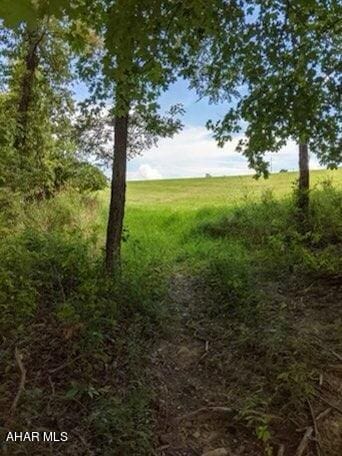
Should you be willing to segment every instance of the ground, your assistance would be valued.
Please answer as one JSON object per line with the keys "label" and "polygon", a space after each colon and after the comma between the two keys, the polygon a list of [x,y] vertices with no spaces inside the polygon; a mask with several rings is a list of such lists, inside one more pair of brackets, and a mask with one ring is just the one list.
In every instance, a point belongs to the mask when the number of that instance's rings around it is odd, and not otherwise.
{"label": "ground", "polygon": [[1,244],[0,280],[4,286],[2,309],[12,315],[12,299],[30,312],[22,325],[6,316],[0,322],[10,328],[1,338],[3,380],[0,392],[0,435],[10,429],[68,431],[70,438],[65,445],[19,444],[2,446],[4,455],[141,456],[339,456],[342,452],[342,317],[341,257],[342,173],[341,169],[330,172],[312,172],[311,221],[305,231],[298,227],[293,207],[292,185],[296,177],[294,173],[272,175],[270,179],[256,181],[250,176],[129,183],[121,272],[116,280],[105,281],[102,266],[102,253],[107,215],[108,191],[85,197],[65,194],[31,208],[17,229],[10,228]]}
{"label": "ground", "polygon": [[[255,445],[247,441],[248,449],[245,444],[245,439],[235,425],[234,420],[236,413],[227,406],[227,384],[224,378],[213,371],[208,365],[207,360],[218,355],[214,340],[210,340],[208,322],[201,318],[199,299],[206,299],[198,293],[202,286],[194,279],[178,274],[173,278],[170,288],[170,293],[174,307],[175,321],[170,337],[162,341],[152,357],[153,368],[151,373],[156,387],[157,405],[157,425],[156,432],[160,445],[157,449],[157,455],[182,456],[200,455],[211,449],[223,448],[227,450],[238,442],[239,454],[253,454],[257,450]],[[242,449],[248,453],[241,453]]]}
{"label": "ground", "polygon": [[[216,450],[218,455],[265,455],[265,449],[240,413],[244,395],[251,392],[254,375],[258,375],[258,362],[262,361],[262,355],[253,352],[245,353],[234,346],[234,340],[226,340],[227,326],[221,322],[204,318],[208,296],[203,296],[203,285],[192,278],[177,274],[173,279],[170,291],[175,312],[174,324],[168,338],[162,341],[151,357],[151,372],[157,400],[156,414],[157,454],[165,456],[182,456],[201,455]],[[278,285],[275,293],[274,283],[269,283],[274,301],[285,298],[288,303],[287,317],[291,322],[290,326],[296,338],[304,338],[315,347],[312,353],[315,357],[316,350],[324,352],[317,356],[325,361],[320,366],[320,374],[314,399],[303,407],[301,416],[292,416],[276,408],[270,416],[270,423],[272,427],[273,447],[278,450],[278,454],[295,455],[307,429],[316,428],[313,432],[314,439],[310,439],[303,454],[312,455],[320,454],[339,455],[342,449],[342,417],[340,405],[342,386],[341,357],[327,348],[332,343],[330,334],[325,333],[328,327],[336,324],[335,316],[339,315],[342,296],[342,287],[337,284],[311,284],[310,288],[287,290]],[[278,322],[270,310],[268,326]],[[328,306],[330,313],[325,312]]]}

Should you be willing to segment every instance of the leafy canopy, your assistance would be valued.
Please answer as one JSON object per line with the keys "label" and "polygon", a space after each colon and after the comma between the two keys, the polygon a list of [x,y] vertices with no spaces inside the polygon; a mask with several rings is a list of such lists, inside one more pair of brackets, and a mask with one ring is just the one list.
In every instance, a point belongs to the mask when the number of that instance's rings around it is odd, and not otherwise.
{"label": "leafy canopy", "polygon": [[243,132],[244,136],[239,143],[238,150],[248,157],[250,166],[256,170],[257,175],[268,175],[268,165],[264,160],[264,154],[268,151],[277,152],[290,139],[300,143],[307,143],[311,151],[316,154],[321,163],[330,167],[335,167],[342,161],[341,134],[341,62],[339,58],[341,47],[340,23],[341,9],[340,3],[334,0],[304,1],[296,2],[263,0],[249,1],[243,2],[244,19],[240,23],[240,34],[231,41],[234,50],[232,59],[228,59],[225,45],[219,43],[214,63],[211,59],[196,77],[194,84],[201,94],[208,95],[212,101],[223,100],[231,101],[231,97],[237,95],[237,99],[221,121],[207,123],[221,147],[234,134]]}

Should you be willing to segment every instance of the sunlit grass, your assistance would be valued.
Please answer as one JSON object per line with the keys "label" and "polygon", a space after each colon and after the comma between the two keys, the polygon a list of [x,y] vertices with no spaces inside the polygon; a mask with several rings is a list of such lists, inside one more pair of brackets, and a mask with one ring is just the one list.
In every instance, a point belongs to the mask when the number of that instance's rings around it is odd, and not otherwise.
{"label": "sunlit grass", "polygon": [[[253,198],[257,199],[266,191],[272,191],[276,197],[282,197],[290,194],[298,175],[294,172],[273,174],[267,179],[261,178],[257,180],[250,176],[238,176],[164,180],[128,182],[127,197],[128,207],[147,206],[154,208],[167,207],[170,211],[177,208],[192,209],[197,209],[206,205],[215,206],[223,206],[242,201],[247,198]],[[342,169],[332,171],[320,170],[311,172],[311,187],[319,184],[322,180],[331,179],[334,185],[342,187]]]}
{"label": "sunlit grass", "polygon": [[[126,261],[143,265],[151,262],[167,264],[173,268],[200,262],[201,257],[205,257],[205,252],[214,249],[224,248],[224,242],[221,247],[219,242],[200,235],[193,236],[193,231],[199,223],[215,219],[246,203],[251,204],[260,202],[267,193],[271,193],[275,199],[291,197],[293,186],[297,178],[297,173],[272,174],[269,179],[262,179],[256,180],[251,176],[220,177],[129,182],[127,190],[127,202],[125,224],[127,241],[123,246],[123,253]],[[311,176],[311,188],[319,187],[322,182],[331,180],[334,187],[342,188],[342,169],[332,171],[312,171]],[[107,218],[109,191],[100,193],[101,206],[100,215],[100,224],[104,226]]]}

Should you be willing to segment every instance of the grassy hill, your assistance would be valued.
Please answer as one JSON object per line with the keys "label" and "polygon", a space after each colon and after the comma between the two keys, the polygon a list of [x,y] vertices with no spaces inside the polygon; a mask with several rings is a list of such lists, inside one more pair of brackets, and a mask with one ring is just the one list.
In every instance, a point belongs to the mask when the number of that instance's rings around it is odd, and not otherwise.
{"label": "grassy hill", "polygon": [[[132,181],[128,183],[126,216],[125,221],[126,233],[132,242],[124,243],[123,250],[127,258],[133,255],[136,261],[137,253],[136,245],[139,245],[139,260],[144,261],[148,258],[172,264],[179,258],[188,257],[188,262],[195,263],[200,251],[211,248],[212,239],[208,239],[203,235],[200,241],[198,237],[192,235],[199,223],[209,223],[225,216],[235,209],[258,204],[266,200],[290,200],[293,192],[293,184],[297,177],[297,173],[272,174],[268,179],[254,179],[251,175],[241,176],[177,179],[146,181]],[[311,184],[313,191],[321,189],[324,182],[331,182],[334,189],[342,188],[342,169],[330,171],[322,170],[311,172]],[[105,226],[108,207],[108,199],[109,191],[101,192],[100,226]],[[261,204],[261,214],[268,208]]]}
{"label": "grassy hill", "polygon": [[[238,416],[251,432],[247,438],[236,425],[234,449],[238,452],[244,444],[246,455],[275,454],[279,447],[276,442],[285,442],[286,454],[295,454],[301,438],[295,429],[305,428],[310,417],[307,413],[307,401],[312,401],[315,415],[326,409],[314,397],[315,387],[328,363],[337,362],[328,353],[317,350],[317,343],[341,353],[342,339],[338,329],[340,311],[337,304],[341,297],[341,290],[337,285],[341,268],[342,169],[332,171],[312,171],[311,176],[311,207],[308,225],[304,233],[298,225],[296,210],[293,201],[293,185],[298,173],[272,174],[269,179],[254,180],[252,176],[222,177],[129,182],[125,223],[127,239],[123,246],[124,263],[131,269],[146,271],[146,265],[160,272],[165,281],[154,283],[152,293],[160,286],[166,286],[166,303],[171,292],[171,321],[172,335],[168,335],[167,359],[161,359],[169,371],[159,370],[155,388],[164,402],[168,404],[170,414],[175,415],[203,407],[203,396],[210,397],[211,403],[236,407]],[[337,455],[342,448],[342,436],[331,434],[330,429],[342,423],[334,412],[321,426],[322,444],[327,455]],[[193,423],[181,433],[195,447],[206,444],[206,432],[199,424]],[[181,363],[183,351],[194,358],[194,367],[181,366],[172,382],[169,372]],[[324,390],[318,393],[326,400],[336,403],[337,391],[332,390],[328,399]],[[231,445],[230,431],[225,430],[220,436],[227,446]],[[210,349],[206,354],[198,343],[198,337],[208,342]],[[105,220],[108,194],[102,194],[104,208],[102,224]],[[158,390],[160,376],[169,393]],[[157,424],[157,434],[164,434],[167,430]],[[216,430],[219,424],[211,422],[209,429]],[[179,431],[172,430],[171,443]],[[325,374],[328,382],[333,381],[330,373]],[[157,423],[161,415],[157,412]]]}
{"label": "grassy hill", "polygon": [[[177,207],[181,208],[196,209],[205,205],[216,206],[228,205],[250,197],[258,199],[265,191],[272,191],[277,198],[287,195],[291,192],[293,184],[299,175],[294,172],[271,174],[268,179],[261,178],[257,180],[250,175],[206,178],[175,179],[146,181],[132,181],[128,183],[128,193],[127,198],[129,206],[136,206],[147,205],[151,207],[167,206],[171,209]],[[314,188],[322,181],[330,179],[336,187],[342,187],[342,169],[329,171],[325,170],[311,171],[311,184]]]}
{"label": "grassy hill", "polygon": [[[50,455],[113,454],[139,456],[183,454],[202,454],[206,450],[224,447],[241,456],[294,455],[307,428],[313,426],[310,406],[316,417],[324,412],[318,423],[325,456],[340,456],[342,449],[340,387],[341,320],[342,220],[342,169],[335,171],[313,171],[310,211],[305,228],[299,222],[292,191],[296,173],[274,174],[269,179],[256,181],[250,176],[129,182],[121,270],[107,277],[103,269],[103,250],[108,212],[108,189],[97,195],[65,191],[50,199],[23,205],[15,200],[0,221],[0,331],[4,334],[0,367],[4,375],[0,407],[12,429],[36,430],[41,428],[71,430],[68,443],[48,449],[35,444],[25,454]],[[20,389],[20,369],[14,351],[20,352],[27,375],[24,388]],[[22,454],[21,448],[12,446],[6,454]],[[314,440],[308,443],[308,454],[315,454]],[[210,406],[218,407],[220,413],[212,416]],[[19,387],[20,401],[15,402]]]}

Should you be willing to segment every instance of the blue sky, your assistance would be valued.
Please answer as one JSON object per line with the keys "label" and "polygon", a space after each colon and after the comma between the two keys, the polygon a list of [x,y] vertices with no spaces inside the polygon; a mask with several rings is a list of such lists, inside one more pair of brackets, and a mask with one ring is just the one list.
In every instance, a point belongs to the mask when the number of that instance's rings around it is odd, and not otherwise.
{"label": "blue sky", "polygon": [[183,118],[184,123],[188,125],[200,125],[204,126],[209,118],[214,119],[219,119],[227,112],[227,106],[223,104],[217,105],[210,105],[206,99],[200,99],[194,90],[190,90],[186,81],[180,79],[171,86],[167,92],[163,93],[159,100],[162,110],[166,110],[173,104],[178,103],[182,103],[185,109],[185,114]]}
{"label": "blue sky", "polygon": [[[216,120],[222,118],[227,110],[228,106],[224,104],[215,105],[209,104],[207,99],[199,100],[195,91],[189,90],[186,81],[179,80],[170,87],[168,91],[162,94],[159,101],[162,111],[167,111],[173,104],[182,103],[185,109],[183,119],[184,129],[172,139],[161,139],[156,147],[151,148],[142,155],[129,161],[127,175],[129,180],[172,178],[187,177],[202,177],[207,173],[216,176],[230,175],[253,174],[253,170],[249,170],[245,156],[235,152],[236,144],[241,136],[234,138],[232,142],[226,144],[224,148],[219,148],[209,132],[205,126],[208,119]],[[271,164],[272,171],[276,172],[283,168],[290,170],[297,170],[297,145],[290,141],[279,153],[266,155]],[[76,87],[76,95],[78,99],[85,97],[87,93],[86,88],[81,84]],[[319,168],[318,161],[312,158],[310,164],[312,168]]]}

